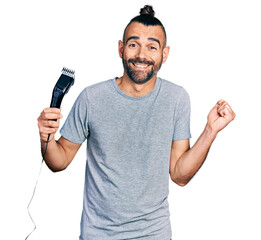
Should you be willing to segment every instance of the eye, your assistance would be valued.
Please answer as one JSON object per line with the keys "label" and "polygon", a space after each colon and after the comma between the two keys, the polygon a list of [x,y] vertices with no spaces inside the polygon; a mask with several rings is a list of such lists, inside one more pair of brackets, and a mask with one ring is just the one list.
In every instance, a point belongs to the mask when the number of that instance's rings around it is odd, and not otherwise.
{"label": "eye", "polygon": [[135,48],[136,46],[136,44],[134,43],[130,43],[129,46],[131,48]]}
{"label": "eye", "polygon": [[156,51],[158,49],[154,46],[149,46],[149,50],[154,51]]}

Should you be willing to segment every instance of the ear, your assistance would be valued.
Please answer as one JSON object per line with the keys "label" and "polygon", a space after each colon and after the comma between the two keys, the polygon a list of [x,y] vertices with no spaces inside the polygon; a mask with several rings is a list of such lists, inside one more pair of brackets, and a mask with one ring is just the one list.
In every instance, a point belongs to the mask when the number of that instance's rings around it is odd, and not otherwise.
{"label": "ear", "polygon": [[169,54],[170,48],[171,47],[167,46],[165,48],[164,46],[163,53],[163,62],[164,64],[167,60]]}
{"label": "ear", "polygon": [[120,58],[124,57],[123,56],[123,51],[124,45],[122,41],[120,39],[118,42],[118,50]]}

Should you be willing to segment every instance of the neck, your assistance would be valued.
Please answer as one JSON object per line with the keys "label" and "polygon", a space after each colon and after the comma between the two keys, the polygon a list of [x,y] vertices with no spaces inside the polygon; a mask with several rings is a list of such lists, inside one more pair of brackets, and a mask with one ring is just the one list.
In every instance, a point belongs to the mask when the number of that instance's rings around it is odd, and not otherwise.
{"label": "neck", "polygon": [[133,97],[141,97],[146,95],[152,91],[154,89],[157,77],[156,75],[151,78],[150,80],[143,84],[138,84],[134,82],[124,73],[125,74],[121,77],[116,79],[116,83],[117,83],[119,88],[126,94]]}

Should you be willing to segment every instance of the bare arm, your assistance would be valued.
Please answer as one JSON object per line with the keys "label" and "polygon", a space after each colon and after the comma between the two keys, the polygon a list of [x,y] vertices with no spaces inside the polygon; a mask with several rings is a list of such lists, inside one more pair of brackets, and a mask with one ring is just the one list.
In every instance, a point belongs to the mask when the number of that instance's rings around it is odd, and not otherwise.
{"label": "bare arm", "polygon": [[[60,109],[51,108],[47,108],[43,110],[38,119],[38,125],[41,141],[41,150],[43,155],[46,147],[48,135],[50,134],[47,150],[44,159],[48,167],[54,172],[63,170],[70,164],[81,145],[82,144],[77,144],[73,143],[62,137],[57,141],[54,139],[55,134],[59,128],[60,119],[63,117],[60,113]],[[52,119],[58,119],[58,121],[52,121]]]}
{"label": "bare arm", "polygon": [[207,125],[206,127],[201,135],[191,149],[189,146],[189,139],[185,140],[175,141],[172,142],[171,152],[170,173],[171,179],[176,183],[181,186],[185,186],[191,179],[201,167],[205,160],[209,151],[211,145],[215,138],[207,128]]}
{"label": "bare arm", "polygon": [[219,131],[226,127],[235,117],[235,113],[233,112],[231,108],[224,100],[220,100],[210,112],[208,116],[208,120],[206,126],[204,130],[192,148],[190,148],[189,140],[174,141],[172,142],[170,164],[170,175],[172,180],[176,183],[181,186],[185,186],[197,172],[204,162],[206,158],[210,148],[217,135]]}

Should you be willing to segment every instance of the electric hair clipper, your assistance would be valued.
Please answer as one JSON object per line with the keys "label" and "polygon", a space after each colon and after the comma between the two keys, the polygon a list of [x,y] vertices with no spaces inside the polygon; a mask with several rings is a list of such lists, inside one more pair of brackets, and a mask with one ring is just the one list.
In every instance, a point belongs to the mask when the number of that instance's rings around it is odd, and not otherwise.
{"label": "electric hair clipper", "polygon": [[[74,84],[75,75],[73,74],[76,73],[72,70],[66,68],[62,68],[62,73],[55,86],[53,90],[52,98],[50,106],[52,108],[60,108],[62,100],[65,94],[69,91],[70,87]],[[28,213],[34,225],[34,228],[30,234],[29,233],[25,239],[26,240],[27,240],[32,233],[33,233],[36,228],[36,225],[32,218],[30,213],[29,208],[34,196],[38,181],[40,174],[40,172],[34,188],[33,194],[27,208]],[[50,136],[50,134],[48,134],[48,136],[46,146],[43,155],[42,163],[43,163],[45,154],[46,154],[48,144]],[[41,168],[40,171],[41,173]]]}
{"label": "electric hair clipper", "polygon": [[74,83],[75,76],[74,71],[66,68],[62,68],[62,73],[55,86],[53,90],[51,103],[50,106],[52,108],[60,108],[62,100],[64,96],[69,90],[70,88]]}

